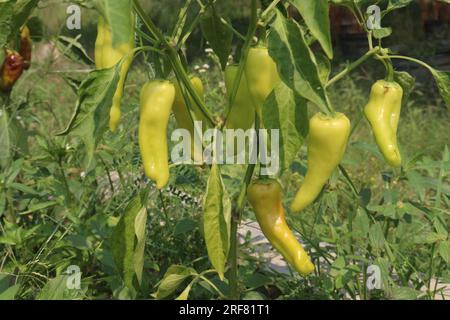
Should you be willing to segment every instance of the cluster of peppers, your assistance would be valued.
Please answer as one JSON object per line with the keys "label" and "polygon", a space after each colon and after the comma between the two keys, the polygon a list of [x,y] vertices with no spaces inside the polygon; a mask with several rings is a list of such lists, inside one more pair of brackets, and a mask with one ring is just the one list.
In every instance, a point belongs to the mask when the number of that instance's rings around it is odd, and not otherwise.
{"label": "cluster of peppers", "polygon": [[[143,86],[140,96],[139,142],[142,160],[146,175],[156,183],[157,188],[161,189],[168,183],[169,177],[167,130],[170,114],[174,113],[178,126],[189,131],[193,140],[195,128],[193,122],[200,121],[207,122],[200,108],[190,94],[183,95],[181,86],[177,81],[161,80],[151,80]],[[319,195],[333,172],[339,165],[345,153],[351,130],[350,120],[342,113],[327,114],[317,113],[309,120],[309,133],[307,141],[308,153],[308,169],[303,182],[291,205],[292,212],[300,212],[313,203]],[[248,187],[247,195],[262,231],[274,247],[296,271],[306,276],[315,270],[310,258],[287,224],[282,203],[282,188],[276,179],[265,178],[253,181]],[[270,56],[266,47],[258,46],[250,48],[246,62],[244,74],[241,78],[233,105],[229,111],[226,124],[226,128],[246,130],[253,127],[256,116],[261,116],[264,103],[268,96],[281,81],[278,73],[276,64]],[[397,134],[403,91],[399,84],[382,80],[373,85],[369,102],[363,111],[372,127],[378,147],[388,163],[396,168],[402,165],[397,140]],[[116,48],[112,47],[110,27],[101,18],[99,25],[96,47],[96,63],[98,68],[110,68],[134,49],[133,40]],[[116,130],[120,115],[120,103],[125,79],[132,57],[122,65],[119,84],[111,110],[110,123],[112,131]],[[225,71],[225,82],[228,96],[233,89],[238,71],[238,65],[228,65]],[[199,99],[204,100],[204,91],[202,81],[197,77],[191,77],[191,83]],[[194,153],[196,141],[192,140],[193,160],[200,161],[203,155]],[[190,101],[184,99],[188,96]]]}
{"label": "cluster of peppers", "polygon": [[25,25],[21,28],[20,35],[20,47],[19,52],[9,49],[4,48],[4,59],[2,64],[0,68],[0,91],[5,93],[9,93],[12,89],[15,84],[21,76],[25,70],[29,69],[31,64],[32,48],[32,42],[29,28]]}

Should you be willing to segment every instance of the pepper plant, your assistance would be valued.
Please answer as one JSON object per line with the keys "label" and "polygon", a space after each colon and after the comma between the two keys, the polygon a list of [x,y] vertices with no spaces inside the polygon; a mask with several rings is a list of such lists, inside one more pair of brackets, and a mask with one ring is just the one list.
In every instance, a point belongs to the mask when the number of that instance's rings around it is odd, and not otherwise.
{"label": "pepper plant", "polygon": [[[433,162],[401,156],[402,149],[397,140],[397,131],[401,123],[401,109],[414,89],[415,77],[404,71],[396,71],[394,62],[398,60],[413,62],[431,73],[444,104],[450,109],[450,72],[436,69],[418,59],[397,54],[382,44],[393,31],[388,27],[381,27],[382,18],[408,6],[413,1],[299,0],[247,1],[249,14],[245,34],[239,31],[221,11],[224,0],[185,0],[170,31],[159,28],[139,0],[98,0],[79,3],[98,14],[98,25],[93,59],[86,58],[92,69],[80,83],[71,82],[77,93],[76,108],[66,128],[57,134],[59,140],[77,141],[79,150],[83,150],[82,168],[85,175],[95,174],[100,164],[104,165],[104,136],[117,133],[123,125],[124,88],[129,70],[145,68],[147,82],[141,84],[139,106],[134,111],[139,119],[135,126],[138,132],[120,137],[138,145],[145,183],[130,193],[126,203],[116,203],[120,217],[107,222],[112,230],[107,236],[112,260],[128,297],[148,297],[146,256],[151,250],[146,246],[153,230],[148,228],[150,212],[161,205],[149,200],[152,192],[162,193],[177,169],[187,161],[208,173],[205,185],[200,223],[209,263],[168,266],[151,296],[158,299],[172,298],[187,299],[200,285],[221,299],[239,299],[245,297],[260,297],[254,286],[242,278],[249,268],[242,260],[248,248],[239,241],[239,227],[245,217],[255,215],[263,233],[292,269],[290,278],[274,274],[288,283],[292,281],[312,297],[365,299],[374,298],[435,298],[440,292],[432,280],[443,275],[449,260],[448,219],[449,192],[448,187],[449,154],[446,148],[441,161]],[[331,5],[341,6],[350,11],[367,37],[367,51],[341,70],[333,71],[331,67],[335,55],[331,35],[329,12]],[[226,91],[220,111],[209,109],[201,79],[191,74],[185,47],[198,30],[211,48],[224,79]],[[358,127],[370,124],[378,149],[371,150],[389,169],[382,173],[384,190],[373,190],[354,181],[345,161],[346,152],[358,146],[353,136]],[[370,61],[384,71],[386,77],[374,85],[366,106],[361,106],[357,115],[344,115],[337,100],[330,97],[331,88]],[[255,132],[244,149],[252,149],[260,160],[271,151],[279,150],[274,159],[279,165],[275,172],[269,170],[271,163],[222,164],[219,160],[221,142],[217,134],[226,128]],[[188,145],[189,156],[178,162],[171,160],[168,141],[170,116],[172,110],[178,127],[189,134]],[[10,26],[17,25],[16,20],[30,16],[38,1],[30,1],[18,13],[13,0],[0,4],[0,10],[11,10]],[[395,186],[404,182],[415,183],[417,200],[399,194]],[[424,191],[426,183],[416,178],[419,170],[429,170],[434,183],[429,194]],[[20,222],[11,204],[3,214],[12,228]],[[8,190],[11,186],[10,169],[6,170],[2,186],[9,202],[13,201]],[[0,46],[7,46],[15,30],[3,31]],[[208,130],[214,129],[209,145],[192,137],[205,135]],[[1,132],[9,131],[4,101]],[[68,191],[63,197],[67,207],[76,206]],[[292,178],[299,170],[305,178],[300,184]],[[14,166],[15,154],[3,164],[7,168]],[[307,169],[299,156],[306,147]],[[427,252],[417,257],[414,250]],[[282,193],[298,195],[282,198]],[[58,157],[55,162],[60,165],[63,157]],[[168,214],[162,200],[163,214]],[[75,44],[70,50],[80,49]]]}

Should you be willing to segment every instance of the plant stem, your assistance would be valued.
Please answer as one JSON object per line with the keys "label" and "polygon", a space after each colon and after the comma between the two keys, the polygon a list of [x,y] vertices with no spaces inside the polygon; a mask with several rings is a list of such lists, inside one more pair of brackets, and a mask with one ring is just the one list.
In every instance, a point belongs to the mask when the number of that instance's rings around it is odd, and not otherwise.
{"label": "plant stem", "polygon": [[409,61],[414,62],[426,68],[431,71],[433,70],[433,68],[424,62],[414,58],[405,56],[397,55],[390,55],[386,57],[381,57],[384,59],[401,59]]}
{"label": "plant stem", "polygon": [[358,67],[368,59],[380,50],[377,46],[369,51],[357,60],[352,63],[343,70],[340,72],[330,80],[328,82],[326,85],[327,89],[329,87],[340,80],[344,77],[349,73]]}
{"label": "plant stem", "polygon": [[239,222],[233,213],[232,218],[230,232],[231,233],[230,238],[230,252],[229,259],[230,263],[229,284],[229,300],[239,300],[238,275],[237,251],[238,249],[238,226]]}
{"label": "plant stem", "polygon": [[[429,269],[428,278],[428,282],[427,286],[428,290],[428,293],[431,297],[431,283],[433,275],[433,261],[435,253],[435,243],[433,243],[432,246],[431,255],[429,265],[428,271]],[[437,279],[436,281],[438,281]]]}
{"label": "plant stem", "polygon": [[234,103],[244,71],[245,66],[249,50],[255,33],[257,29],[257,7],[256,0],[252,0],[251,7],[251,12],[250,24],[242,50],[241,57],[238,70],[229,99],[229,103],[230,107],[227,112],[226,119],[223,124],[223,128],[225,126],[228,119],[234,107]]}
{"label": "plant stem", "polygon": [[238,272],[238,265],[237,261],[238,255],[238,226],[240,222],[242,214],[243,209],[245,204],[246,195],[246,191],[249,184],[253,175],[256,165],[252,164],[247,167],[246,174],[243,182],[239,196],[237,200],[236,205],[232,213],[230,243],[230,253],[229,257],[230,265],[230,272],[229,279],[230,291],[229,295],[231,300],[235,300],[239,299]]}
{"label": "plant stem", "polygon": [[[230,289],[229,294],[230,299],[233,300],[239,299],[238,270],[238,226],[240,222],[245,204],[247,189],[251,181],[256,165],[251,163],[247,168],[246,172],[236,204],[232,212],[230,234],[230,251],[229,260],[230,266],[229,281],[229,285]],[[255,128],[258,132],[259,128],[259,120],[260,119],[256,118]]]}
{"label": "plant stem", "polygon": [[263,21],[265,20],[267,15],[274,9],[275,9],[277,5],[282,1],[280,0],[274,0],[264,11],[261,15],[261,20]]}
{"label": "plant stem", "polygon": [[147,28],[160,42],[164,47],[167,51],[168,57],[171,62],[173,67],[176,74],[181,80],[191,96],[211,126],[215,128],[215,122],[212,116],[202,100],[198,95],[192,85],[187,73],[184,69],[180,61],[179,62],[178,54],[174,47],[167,40],[163,33],[162,33],[148,16],[142,8],[138,0],[133,0],[134,6],[137,13]]}

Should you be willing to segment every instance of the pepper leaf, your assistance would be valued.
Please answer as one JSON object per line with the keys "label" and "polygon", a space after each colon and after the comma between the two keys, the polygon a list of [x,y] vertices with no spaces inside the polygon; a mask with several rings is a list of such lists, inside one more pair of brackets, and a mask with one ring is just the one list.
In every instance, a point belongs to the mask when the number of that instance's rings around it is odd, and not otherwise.
{"label": "pepper leaf", "polygon": [[203,219],[204,227],[204,234],[209,258],[213,266],[217,271],[221,280],[225,279],[224,278],[225,267],[228,255],[230,236],[231,212],[231,201],[225,189],[222,179],[219,166],[213,163],[207,186],[206,195],[204,205],[204,215]]}
{"label": "pepper leaf", "polygon": [[269,36],[269,53],[276,62],[280,76],[284,83],[298,95],[301,96],[317,105],[322,111],[326,112],[328,108],[328,99],[320,77],[315,56],[307,44],[303,32],[296,21],[288,20],[278,11]]}
{"label": "pepper leaf", "polygon": [[232,49],[233,32],[228,28],[222,20],[222,17],[219,16],[214,6],[210,6],[209,13],[201,18],[200,24],[202,32],[204,36],[209,43],[211,47],[216,54],[219,58],[221,66],[224,70],[227,64],[229,55]]}
{"label": "pepper leaf", "polygon": [[[132,12],[132,0],[124,0],[120,1],[114,0],[104,0],[103,3],[102,10],[101,10],[109,23],[112,33],[113,45],[115,48],[117,44],[128,43],[130,40],[130,35],[134,34],[134,17],[129,13]],[[110,23],[111,21],[115,23]]]}
{"label": "pepper leaf", "polygon": [[430,70],[435,80],[438,87],[440,93],[443,99],[446,104],[449,111],[450,111],[450,71],[439,71],[432,68]]}
{"label": "pepper leaf", "polygon": [[263,110],[263,118],[266,129],[279,129],[280,140],[280,157],[281,171],[289,169],[291,164],[295,159],[307,135],[309,125],[307,111],[307,101],[303,98],[299,96],[292,90],[281,82],[269,96],[266,101]]}
{"label": "pepper leaf", "polygon": [[111,239],[111,250],[114,261],[125,284],[130,290],[134,290],[134,279],[135,275],[139,283],[141,282],[143,265],[144,260],[145,236],[147,213],[146,207],[143,204],[143,195],[136,195],[130,202],[125,210],[125,212],[114,229]]}
{"label": "pepper leaf", "polygon": [[0,48],[4,47],[8,41],[14,37],[16,33],[22,26],[27,20],[32,13],[35,8],[37,7],[39,0],[11,0],[9,1],[0,1]]}
{"label": "pepper leaf", "polygon": [[332,45],[330,28],[329,9],[328,0],[289,0],[292,4],[300,13],[313,36],[318,40],[327,56],[331,59],[333,58],[333,50]]}
{"label": "pepper leaf", "polygon": [[[197,275],[197,273],[194,269],[190,268],[180,265],[173,265],[168,268],[161,282],[158,287],[157,292],[153,296],[157,299],[164,299],[168,297],[174,293],[183,283],[187,279]],[[181,297],[186,296],[186,292],[182,292]],[[190,286],[188,286],[188,287],[190,291]]]}
{"label": "pepper leaf", "polygon": [[78,91],[78,101],[73,115],[66,129],[57,135],[66,135],[71,133],[80,137],[83,141],[87,150],[85,162],[86,171],[90,171],[92,164],[96,147],[108,125],[109,119],[109,112],[119,79],[119,72],[122,61],[110,69],[97,70],[90,72],[87,78],[81,84]]}
{"label": "pepper leaf", "polygon": [[405,103],[409,97],[413,90],[415,85],[415,78],[411,76],[408,72],[403,71],[399,72],[400,71],[395,71],[394,73],[394,77],[395,81],[399,83],[403,90],[403,103]]}

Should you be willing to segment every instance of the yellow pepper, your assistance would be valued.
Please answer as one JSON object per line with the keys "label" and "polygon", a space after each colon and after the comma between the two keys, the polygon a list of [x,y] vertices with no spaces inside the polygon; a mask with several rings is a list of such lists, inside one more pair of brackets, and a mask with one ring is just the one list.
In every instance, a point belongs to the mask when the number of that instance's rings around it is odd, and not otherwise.
{"label": "yellow pepper", "polygon": [[[240,129],[247,130],[253,127],[255,120],[255,107],[249,91],[246,77],[244,72],[241,79],[234,101],[234,104],[226,122],[226,127],[230,129]],[[238,65],[228,65],[225,70],[225,83],[228,99],[232,92],[239,67]]]}
{"label": "yellow pepper", "polygon": [[252,183],[248,188],[247,193],[249,202],[252,206],[261,229],[264,234],[276,250],[279,251],[289,264],[298,272],[302,275],[307,275],[314,271],[314,267],[307,253],[294,235],[287,224],[282,203],[282,190],[280,185],[276,180],[270,179],[258,180]]}
{"label": "yellow pepper", "polygon": [[[117,64],[122,58],[126,57],[122,64],[120,72],[120,76],[115,94],[113,98],[113,102],[110,111],[110,119],[109,124],[111,132],[115,132],[120,121],[121,113],[120,105],[123,93],[123,89],[127,74],[133,60],[133,56],[131,53],[134,48],[134,32],[129,35],[129,41],[125,43],[120,44],[116,47],[113,46],[113,41],[110,26],[105,21],[103,17],[100,17],[98,23],[98,28],[97,37],[95,45],[95,61],[97,69],[101,69],[110,68]],[[131,21],[134,28],[134,16],[133,15]]]}
{"label": "yellow pepper", "polygon": [[372,87],[370,99],[364,110],[365,115],[371,125],[375,139],[379,148],[389,165],[396,167],[400,167],[402,162],[397,140],[397,133],[399,122],[402,103],[403,89],[398,83],[379,80]]}
{"label": "yellow pepper", "polygon": [[250,48],[247,59],[245,69],[245,73],[249,90],[253,100],[256,110],[260,114],[265,101],[269,95],[281,81],[278,73],[276,64],[270,56],[266,47],[259,46],[257,47]]}
{"label": "yellow pepper", "polygon": [[300,189],[296,195],[291,206],[292,211],[297,212],[301,211],[311,204],[315,200],[334,171],[340,163],[345,153],[350,133],[351,126],[348,118],[343,113],[338,113],[334,116],[328,116],[321,113],[318,113],[310,119],[310,126],[308,140],[308,168],[307,173]]}
{"label": "yellow pepper", "polygon": [[171,111],[175,98],[175,89],[173,84],[168,81],[155,80],[147,83],[143,86],[140,96],[139,142],[142,160],[147,177],[156,182],[157,189],[162,189],[167,185],[169,178],[168,149],[167,136],[167,129]]}
{"label": "yellow pepper", "polygon": [[[205,131],[208,125],[207,119],[200,109],[200,107],[196,104],[194,99],[189,94],[190,100],[190,104],[193,109],[194,120],[192,118],[180,87],[179,81],[174,81],[175,91],[176,92],[173,110],[177,123],[178,127],[184,129],[188,130],[191,136],[191,158],[197,163],[203,163],[202,146],[200,140],[196,145],[194,138],[195,129],[193,121],[202,121],[203,132]],[[201,79],[197,77],[191,77],[190,79],[193,87],[199,97],[203,101],[204,99],[204,88]]]}

